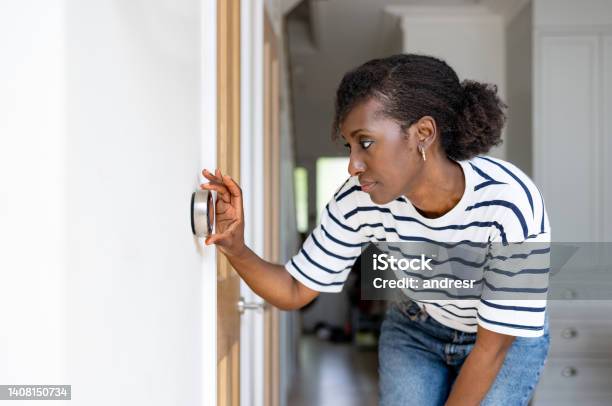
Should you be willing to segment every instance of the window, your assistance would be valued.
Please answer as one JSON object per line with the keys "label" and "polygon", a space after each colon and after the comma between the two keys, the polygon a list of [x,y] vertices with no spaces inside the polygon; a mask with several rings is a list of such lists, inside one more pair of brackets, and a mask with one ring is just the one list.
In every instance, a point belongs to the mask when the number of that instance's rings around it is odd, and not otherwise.
{"label": "window", "polygon": [[317,222],[319,222],[320,216],[326,205],[333,196],[334,192],[339,188],[349,175],[348,172],[349,157],[325,157],[317,159],[316,166],[316,194]]}
{"label": "window", "polygon": [[296,167],[294,170],[294,189],[297,229],[299,233],[306,233],[308,230],[308,174],[306,168],[302,167]]}

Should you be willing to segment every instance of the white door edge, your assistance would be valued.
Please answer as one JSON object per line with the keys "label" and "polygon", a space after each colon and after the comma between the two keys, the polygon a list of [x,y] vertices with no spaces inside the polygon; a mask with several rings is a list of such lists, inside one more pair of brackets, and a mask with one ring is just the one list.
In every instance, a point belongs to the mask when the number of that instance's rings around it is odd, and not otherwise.
{"label": "white door edge", "polygon": [[[264,229],[263,218],[264,209],[263,182],[263,5],[263,0],[241,1],[241,172],[240,176],[244,199],[245,221],[245,242],[258,256],[263,254]],[[250,310],[241,317],[241,378],[241,406],[263,406],[264,398],[264,325],[263,312]],[[262,300],[241,280],[241,294],[246,301],[253,302]]]}
{"label": "white door edge", "polygon": [[[201,167],[211,169],[216,167],[217,104],[217,74],[216,41],[217,19],[216,0],[202,0],[200,10],[201,32],[201,133],[200,153],[201,159]],[[201,304],[201,340],[202,344],[201,363],[201,404],[205,406],[216,405],[217,401],[217,300],[216,250],[212,247],[203,247],[203,241],[198,241],[198,246],[202,255]]]}

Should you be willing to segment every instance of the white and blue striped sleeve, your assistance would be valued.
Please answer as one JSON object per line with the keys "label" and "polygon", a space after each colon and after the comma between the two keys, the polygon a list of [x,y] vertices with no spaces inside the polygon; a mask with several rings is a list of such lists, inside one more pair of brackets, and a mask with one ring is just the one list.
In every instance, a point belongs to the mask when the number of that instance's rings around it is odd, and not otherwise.
{"label": "white and blue striped sleeve", "polygon": [[[484,271],[482,296],[477,307],[478,324],[486,329],[503,334],[524,337],[538,337],[543,335],[545,327],[545,320],[550,264],[550,227],[543,200],[539,199],[541,203],[535,205],[534,215],[529,211],[510,214],[501,221],[503,231],[496,234],[491,242],[488,262]],[[528,232],[525,238],[525,225]]]}
{"label": "white and blue striped sleeve", "polygon": [[361,252],[362,245],[367,241],[359,231],[358,216],[354,216],[347,221],[344,215],[356,205],[355,193],[360,193],[360,189],[349,179],[337,192],[322,212],[320,224],[312,231],[298,253],[286,263],[285,268],[294,278],[309,288],[321,292],[340,292],[348,276],[353,265]]}

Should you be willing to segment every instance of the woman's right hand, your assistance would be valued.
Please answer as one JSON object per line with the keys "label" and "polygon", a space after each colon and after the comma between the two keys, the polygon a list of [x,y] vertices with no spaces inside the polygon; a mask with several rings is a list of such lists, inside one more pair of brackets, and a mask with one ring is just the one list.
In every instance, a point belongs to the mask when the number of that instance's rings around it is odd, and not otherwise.
{"label": "woman's right hand", "polygon": [[205,245],[216,244],[220,251],[226,255],[232,266],[253,291],[275,306],[285,310],[295,310],[312,301],[319,293],[301,284],[290,275],[283,265],[276,264],[263,260],[246,246],[244,240],[244,219],[242,191],[236,182],[228,176],[223,176],[218,168],[214,175],[207,170],[203,170],[202,174],[209,182],[199,186],[203,189],[217,191],[217,197],[215,206],[216,216],[216,233],[206,238]]}
{"label": "woman's right hand", "polygon": [[214,175],[205,169],[201,172],[205,178],[209,180],[209,183],[201,184],[200,187],[207,190],[213,190],[217,192],[217,197],[215,206],[215,233],[205,239],[205,245],[215,244],[227,256],[240,256],[246,249],[244,238],[244,217],[242,192],[239,186],[230,176],[222,175],[219,169],[216,170]]}

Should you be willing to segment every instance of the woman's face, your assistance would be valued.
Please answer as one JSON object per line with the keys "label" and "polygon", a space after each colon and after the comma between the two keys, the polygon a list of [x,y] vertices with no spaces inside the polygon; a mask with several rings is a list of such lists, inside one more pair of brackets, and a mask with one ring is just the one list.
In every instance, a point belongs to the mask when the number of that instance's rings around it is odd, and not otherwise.
{"label": "woman's face", "polygon": [[404,132],[395,121],[384,116],[382,112],[383,105],[374,97],[355,106],[349,113],[341,125],[340,131],[350,150],[349,172],[351,176],[358,176],[363,191],[369,193],[371,200],[377,204],[385,204],[409,192],[422,169],[423,162],[417,147],[419,143],[419,127],[416,123]]}

